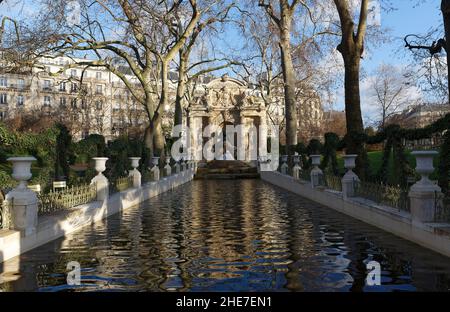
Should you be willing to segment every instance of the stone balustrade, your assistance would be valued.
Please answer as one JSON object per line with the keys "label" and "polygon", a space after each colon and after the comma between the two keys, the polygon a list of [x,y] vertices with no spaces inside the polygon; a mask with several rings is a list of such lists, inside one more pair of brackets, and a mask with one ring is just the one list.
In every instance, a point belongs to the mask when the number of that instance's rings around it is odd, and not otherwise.
{"label": "stone balustrade", "polygon": [[[439,186],[427,177],[434,171],[433,159],[438,153],[435,151],[415,151],[411,154],[416,157],[417,164],[416,171],[421,175],[421,179],[414,184],[410,189],[408,195],[410,213],[413,221],[422,222],[435,222],[436,206],[443,207],[443,195]],[[354,171],[357,155],[350,154],[343,156],[346,173],[341,179],[342,189],[342,196],[344,200],[356,197],[355,187],[362,182]],[[310,173],[311,188],[324,187],[324,174],[320,167],[321,155],[310,155],[311,162],[313,167]],[[301,159],[299,155],[293,155],[294,164],[292,171],[292,177],[296,180],[300,180],[302,169],[299,163]],[[288,175],[289,169],[287,155],[282,155],[281,160],[280,173],[283,175]],[[259,157],[258,162],[258,171],[270,171],[267,167],[267,158],[263,157]],[[265,166],[265,170],[261,170]]]}
{"label": "stone balustrade", "polygon": [[[22,235],[27,236],[35,233],[38,222],[38,206],[39,200],[37,192],[27,186],[27,181],[31,179],[31,163],[36,160],[34,157],[12,157],[7,160],[12,163],[13,167],[12,177],[19,182],[18,186],[9,192],[4,199],[8,206],[7,212],[8,222],[7,229],[20,231]],[[94,167],[98,174],[91,180],[90,184],[95,190],[95,201],[107,201],[110,196],[110,183],[104,174],[108,158],[104,157],[93,157]],[[128,177],[130,181],[129,185],[134,189],[138,189],[142,187],[142,174],[138,171],[140,157],[129,157],[132,170],[129,171]],[[174,167],[177,175],[185,171],[191,170],[195,172],[196,163],[193,160],[188,162],[182,162],[181,166],[177,161]],[[153,157],[151,172],[154,182],[160,181],[159,157]],[[166,158],[166,164],[164,168],[164,172],[165,178],[169,178],[172,174],[172,169],[170,165],[170,158]]]}

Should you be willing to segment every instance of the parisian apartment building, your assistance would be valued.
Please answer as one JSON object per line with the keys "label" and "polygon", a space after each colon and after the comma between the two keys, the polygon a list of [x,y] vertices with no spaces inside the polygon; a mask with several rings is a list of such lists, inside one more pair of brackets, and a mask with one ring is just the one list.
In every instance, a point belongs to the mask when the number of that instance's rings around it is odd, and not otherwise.
{"label": "parisian apartment building", "polygon": [[[48,113],[68,126],[75,140],[81,139],[91,134],[101,134],[108,140],[127,134],[131,131],[141,131],[145,129],[147,117],[143,106],[137,102],[120,78],[103,67],[92,67],[86,68],[77,64],[87,60],[65,57],[40,58],[35,67],[28,71],[13,73],[0,73],[0,120],[6,120],[24,112]],[[323,122],[323,111],[320,98],[312,89],[302,93],[299,99],[298,114],[298,127],[303,136],[300,140],[307,140],[321,136],[321,129]],[[284,102],[281,96],[275,98],[267,107],[269,124],[282,124],[284,120]],[[164,108],[163,129],[169,133],[173,123],[174,107],[172,105]],[[207,91],[208,83],[216,77],[209,75],[204,75],[197,84],[194,92],[197,97]],[[169,102],[174,101],[175,97],[177,76],[176,72],[169,72]],[[131,73],[127,66],[119,66],[128,80],[135,84],[138,91],[141,87],[136,78]]]}

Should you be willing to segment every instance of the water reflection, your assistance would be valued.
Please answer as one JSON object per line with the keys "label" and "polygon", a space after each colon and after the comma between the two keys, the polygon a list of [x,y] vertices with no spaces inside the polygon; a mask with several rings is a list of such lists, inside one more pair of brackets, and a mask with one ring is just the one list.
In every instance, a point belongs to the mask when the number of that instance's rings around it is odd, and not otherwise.
{"label": "water reflection", "polygon": [[[84,229],[67,237],[48,244],[5,263],[3,272],[0,276],[0,288],[7,290],[29,290],[52,291],[68,290],[85,291],[97,290],[206,291],[395,291],[433,290],[448,291],[450,283],[450,266],[448,259],[314,203],[257,180],[237,181],[196,181],[150,200],[144,204]],[[366,263],[372,260],[380,261],[382,269],[382,286],[372,287],[365,286]],[[74,287],[66,285],[66,264],[70,261],[79,261],[82,268],[82,286]],[[20,270],[14,269],[16,262],[20,262]]]}

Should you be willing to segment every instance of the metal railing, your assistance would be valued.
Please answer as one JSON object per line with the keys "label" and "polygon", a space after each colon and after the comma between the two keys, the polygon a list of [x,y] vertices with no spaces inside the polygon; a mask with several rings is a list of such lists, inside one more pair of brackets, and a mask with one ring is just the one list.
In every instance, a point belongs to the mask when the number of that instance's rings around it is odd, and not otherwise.
{"label": "metal railing", "polygon": [[79,205],[85,204],[96,200],[96,189],[95,185],[84,184],[84,185],[75,186],[69,187],[63,190],[55,191],[51,191],[47,193],[37,194],[39,202],[38,203],[38,208],[39,214],[51,213],[52,212],[69,209]]}
{"label": "metal railing", "polygon": [[334,190],[340,192],[342,192],[342,178],[339,176],[338,176],[331,174],[325,174],[322,176],[323,182],[321,183],[320,184],[325,186],[326,188]]}
{"label": "metal railing", "polygon": [[311,182],[311,171],[309,170],[301,170],[300,173],[300,179]]}
{"label": "metal railing", "polygon": [[446,196],[443,197],[445,198],[439,198],[439,196],[436,191],[434,196],[435,218],[435,222],[444,222],[449,223],[450,221],[450,197]]}
{"label": "metal railing", "polygon": [[131,176],[127,176],[125,177],[120,177],[113,181],[112,186],[110,189],[112,192],[120,192],[132,187],[133,187],[133,177]]}
{"label": "metal railing", "polygon": [[399,210],[410,211],[410,202],[408,196],[408,190],[399,186],[386,185],[379,183],[366,182],[360,181],[355,181],[354,187],[355,195],[356,197],[360,197],[368,199],[378,204],[389,206],[395,208]]}

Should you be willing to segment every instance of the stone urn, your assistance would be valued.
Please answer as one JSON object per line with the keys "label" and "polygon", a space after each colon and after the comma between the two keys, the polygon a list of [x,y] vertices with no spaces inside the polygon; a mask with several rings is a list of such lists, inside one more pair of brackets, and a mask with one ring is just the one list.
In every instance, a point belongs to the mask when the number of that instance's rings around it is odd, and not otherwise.
{"label": "stone urn", "polygon": [[109,182],[107,178],[103,175],[103,173],[106,169],[106,163],[108,159],[107,157],[94,157],[93,159],[95,163],[95,170],[99,173],[91,180],[91,184],[95,184],[97,193],[96,199],[101,201],[106,200],[109,196]]}
{"label": "stone urn", "polygon": [[282,155],[281,158],[282,163],[286,163],[288,160],[288,155]]}
{"label": "stone urn", "polygon": [[131,161],[131,165],[133,169],[134,170],[130,171],[129,176],[132,177],[133,181],[133,187],[137,188],[141,186],[141,174],[138,170],[139,164],[141,157],[129,157],[129,158]]}
{"label": "stone urn", "polygon": [[311,178],[311,186],[314,188],[320,186],[321,186],[322,182],[323,173],[321,169],[319,168],[321,157],[321,155],[310,155],[311,161],[312,159],[312,165],[315,167],[311,170],[310,174]]}
{"label": "stone urn", "polygon": [[356,166],[356,159],[358,155],[354,154],[349,154],[344,156],[343,155],[344,161],[344,167],[348,170],[345,174],[342,179],[342,190],[344,199],[350,198],[355,196],[355,183],[359,182],[360,180],[357,175],[353,172],[353,170]]}
{"label": "stone urn", "polygon": [[300,163],[300,158],[301,156],[297,154],[293,156],[293,161],[295,165],[299,165]]}
{"label": "stone urn", "polygon": [[28,156],[24,157],[11,157],[6,160],[11,162],[13,166],[13,171],[12,176],[15,180],[19,182],[19,184],[16,189],[22,189],[20,190],[26,189],[27,185],[27,181],[32,177],[31,169],[31,165],[33,161],[37,161],[35,160],[37,159],[31,156]]}
{"label": "stone urn", "polygon": [[320,165],[321,155],[310,155],[310,157],[312,161],[312,165],[317,167],[318,166]]}
{"label": "stone urn", "polygon": [[107,157],[95,157],[91,159],[93,159],[95,163],[94,167],[98,174],[98,175],[102,175],[102,174],[106,169],[106,163],[108,159]]}
{"label": "stone urn", "polygon": [[13,157],[6,159],[13,164],[13,170],[12,177],[19,182],[18,186],[6,194],[5,200],[11,204],[10,210],[8,212],[11,218],[11,224],[8,225],[11,229],[18,230],[24,233],[25,236],[32,234],[36,232],[38,215],[38,199],[36,193],[27,188],[27,181],[32,177],[31,168],[32,162],[36,160],[34,157],[29,156],[25,157]]}
{"label": "stone urn", "polygon": [[300,178],[301,168],[299,164],[300,164],[300,155],[296,154],[293,157],[294,166],[293,169],[293,178],[297,180],[301,179]]}
{"label": "stone urn", "polygon": [[435,151],[415,151],[411,153],[416,159],[416,171],[421,175],[421,179],[413,185],[411,187],[408,195],[410,199],[410,209],[413,222],[435,222],[435,214],[438,206],[442,207],[443,203],[443,195],[440,187],[432,182],[428,176],[434,171],[433,158],[439,153]]}
{"label": "stone urn", "polygon": [[152,157],[152,163],[154,166],[158,166],[159,162],[159,157]]}
{"label": "stone urn", "polygon": [[344,167],[350,171],[356,167],[356,159],[358,155],[354,154],[351,154],[343,156],[344,160]]}
{"label": "stone urn", "polygon": [[141,158],[142,157],[129,157],[129,158],[131,161],[131,166],[133,169],[137,169],[139,166],[139,162]]}
{"label": "stone urn", "polygon": [[416,184],[424,185],[433,184],[428,177],[429,175],[433,173],[434,170],[433,159],[439,153],[436,151],[415,151],[410,154],[416,157],[416,171],[420,174],[421,178]]}

